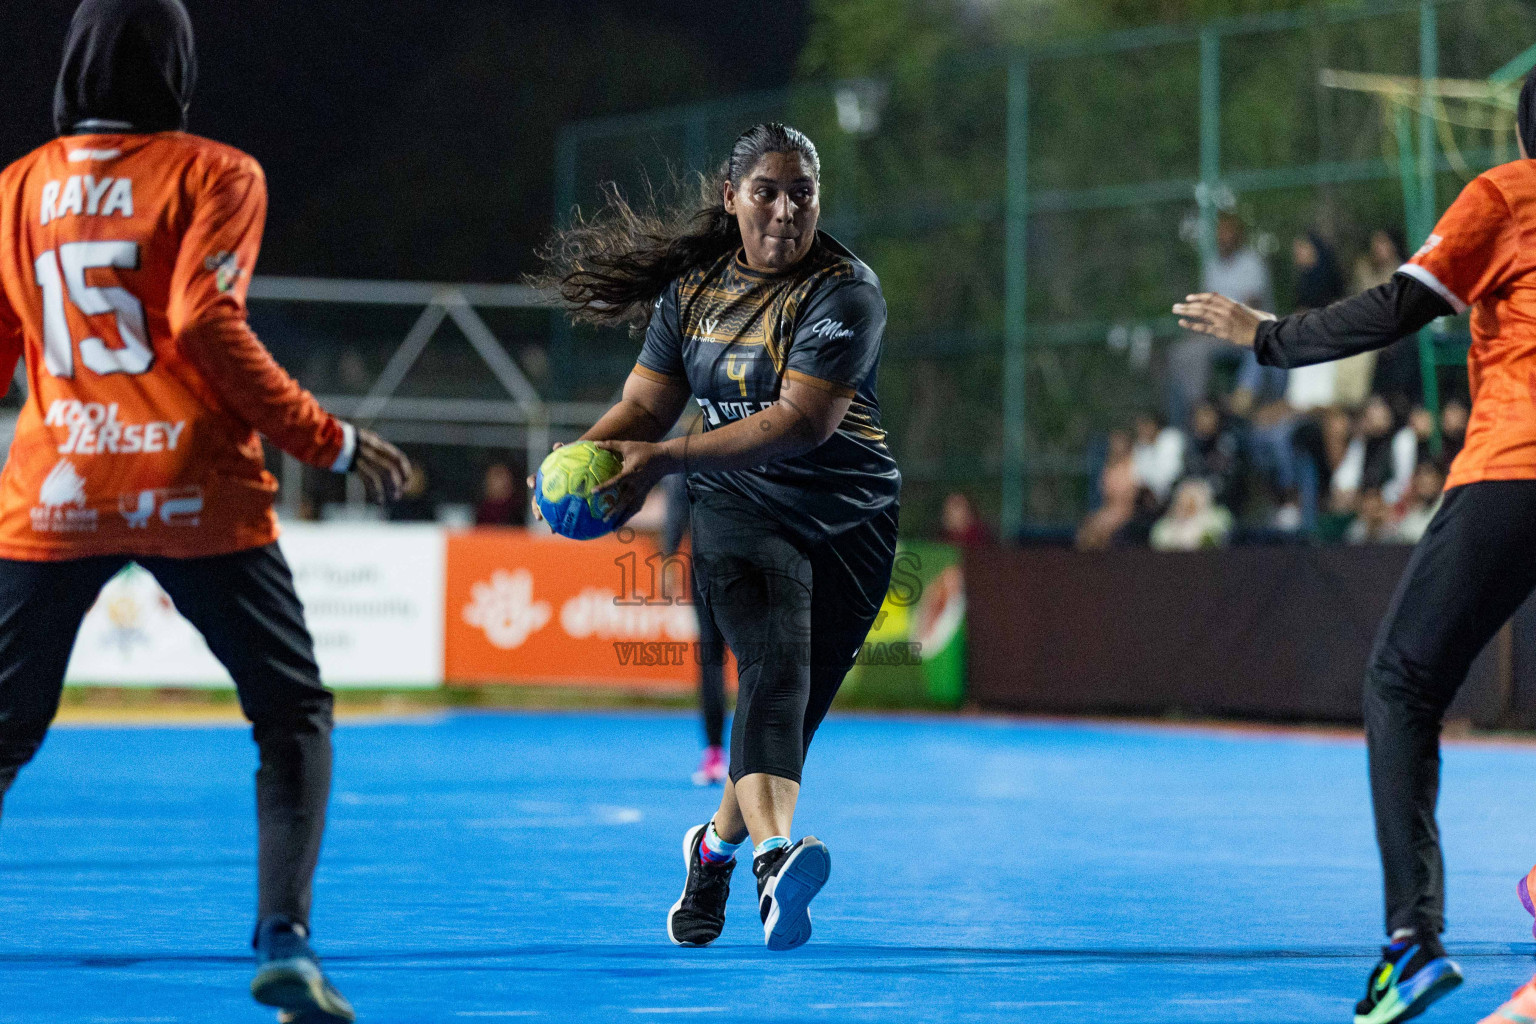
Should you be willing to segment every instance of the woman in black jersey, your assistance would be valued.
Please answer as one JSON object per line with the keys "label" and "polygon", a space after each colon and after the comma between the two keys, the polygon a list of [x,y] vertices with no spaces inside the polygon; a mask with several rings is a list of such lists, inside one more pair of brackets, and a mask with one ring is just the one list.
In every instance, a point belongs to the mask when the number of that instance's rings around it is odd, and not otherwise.
{"label": "woman in black jersey", "polygon": [[[731,740],[729,780],[713,820],[690,829],[683,840],[688,879],[668,917],[668,936],[679,945],[707,945],[720,935],[736,849],[750,837],[766,944],[772,949],[795,949],[811,935],[808,905],[830,874],[830,854],[815,837],[789,840],[806,749],[871,626],[887,590],[895,552],[900,475],[885,442],[874,388],[886,312],[876,275],[837,242],[819,230],[819,159],[805,135],[781,124],[763,124],[740,135],[719,174],[705,182],[700,206],[664,214],[638,213],[611,191],[604,211],[557,235],[546,251],[546,284],[558,291],[574,320],[647,327],[644,345],[619,401],[584,435],[621,455],[624,471],[605,486],[617,497],[616,522],[629,518],[664,475],[685,474],[691,507],[693,566],[704,607],[738,661],[739,693]],[[664,441],[691,396],[698,404],[704,431]]]}

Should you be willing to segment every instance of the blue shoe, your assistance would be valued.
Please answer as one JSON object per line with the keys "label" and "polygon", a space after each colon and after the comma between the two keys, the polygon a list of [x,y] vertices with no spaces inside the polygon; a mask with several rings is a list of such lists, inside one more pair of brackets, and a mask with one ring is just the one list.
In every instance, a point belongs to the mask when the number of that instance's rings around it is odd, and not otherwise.
{"label": "blue shoe", "polygon": [[1462,982],[1463,976],[1457,964],[1448,958],[1437,939],[1414,936],[1383,947],[1382,959],[1371,972],[1366,996],[1356,1005],[1355,1024],[1390,1024],[1416,1017]]}
{"label": "blue shoe", "polygon": [[253,944],[256,951],[257,970],[251,984],[251,992],[256,1001],[279,1009],[279,1021],[283,1024],[353,1024],[357,1015],[348,1002],[325,977],[315,955],[307,944],[307,930],[283,917],[269,917],[260,921]]}
{"label": "blue shoe", "polygon": [[778,951],[793,949],[807,942],[813,929],[808,906],[830,877],[830,855],[826,846],[814,837],[807,837],[789,846],[783,846],[767,851],[754,859],[753,869],[758,881],[760,911],[767,948]]}

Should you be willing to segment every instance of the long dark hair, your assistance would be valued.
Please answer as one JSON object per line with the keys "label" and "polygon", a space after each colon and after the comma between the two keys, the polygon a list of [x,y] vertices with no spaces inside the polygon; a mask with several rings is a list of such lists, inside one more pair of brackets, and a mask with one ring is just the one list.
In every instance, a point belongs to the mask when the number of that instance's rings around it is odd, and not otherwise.
{"label": "long dark hair", "polygon": [[678,201],[664,203],[648,188],[646,202],[638,209],[630,204],[611,182],[602,187],[602,206],[590,217],[577,210],[569,227],[557,231],[539,253],[546,269],[531,279],[533,285],[556,294],[573,321],[605,325],[627,324],[642,329],[648,321],[653,303],[673,280],[694,267],[710,263],[743,244],[736,217],[724,210],[721,197],[726,180],[737,187],[768,153],[799,153],[819,182],[819,156],[808,136],[780,122],[758,124],[737,137],[728,159],[712,174],[696,174],[688,182],[674,183]]}

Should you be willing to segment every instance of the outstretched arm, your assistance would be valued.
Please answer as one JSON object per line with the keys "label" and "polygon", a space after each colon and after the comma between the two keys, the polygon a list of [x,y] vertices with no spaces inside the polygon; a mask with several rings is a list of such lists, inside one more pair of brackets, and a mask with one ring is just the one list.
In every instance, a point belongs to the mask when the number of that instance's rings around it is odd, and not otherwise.
{"label": "outstretched arm", "polygon": [[1385,284],[1320,309],[1310,310],[1282,318],[1256,310],[1220,295],[1205,293],[1193,295],[1173,307],[1181,327],[1254,349],[1260,363],[1289,369],[1343,358],[1362,352],[1383,348],[1429,324],[1434,319],[1456,312],[1444,298],[1412,276],[1398,272]]}

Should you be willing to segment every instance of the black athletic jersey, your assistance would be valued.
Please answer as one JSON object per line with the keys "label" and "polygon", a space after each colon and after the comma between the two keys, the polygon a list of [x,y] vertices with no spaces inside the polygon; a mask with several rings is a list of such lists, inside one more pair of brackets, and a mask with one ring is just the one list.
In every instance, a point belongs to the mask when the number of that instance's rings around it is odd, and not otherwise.
{"label": "black athletic jersey", "polygon": [[749,268],[740,249],[677,278],[658,299],[634,373],[668,383],[686,382],[700,407],[706,432],[772,406],[786,377],[853,400],[845,417],[827,442],[802,455],[745,470],[689,474],[690,489],[724,491],[745,497],[809,540],[823,539],[866,521],[897,501],[901,478],[880,423],[875,380],[887,310],[875,273],[829,236],[820,233],[812,251],[790,269],[774,274]]}

